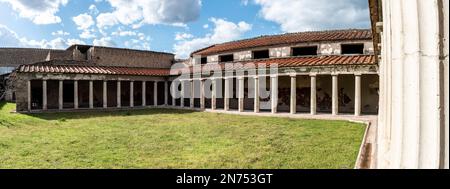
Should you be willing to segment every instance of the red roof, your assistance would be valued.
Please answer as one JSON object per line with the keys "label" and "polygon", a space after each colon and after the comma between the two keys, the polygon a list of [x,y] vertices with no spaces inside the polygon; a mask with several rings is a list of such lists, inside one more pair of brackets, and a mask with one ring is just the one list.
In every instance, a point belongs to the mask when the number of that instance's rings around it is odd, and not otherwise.
{"label": "red roof", "polygon": [[115,67],[96,66],[76,65],[43,65],[36,64],[32,65],[23,65],[18,68],[16,72],[23,73],[52,73],[75,74],[93,74],[116,75],[126,75],[147,76],[168,76],[170,72],[170,69],[164,69],[142,68]]}
{"label": "red roof", "polygon": [[[278,58],[265,59],[245,61],[232,63],[210,64],[202,65],[202,70],[216,70],[218,69],[217,65],[219,65],[221,70],[225,69],[225,65],[232,66],[236,69],[254,68],[248,64],[252,64],[259,67],[261,65],[268,67],[273,64],[278,64],[279,68],[297,67],[308,66],[322,66],[345,65],[375,65],[375,55],[333,55],[331,56],[322,56],[300,57]],[[193,69],[193,66],[188,69]]]}
{"label": "red roof", "polygon": [[229,42],[215,45],[193,52],[192,55],[209,55],[224,52],[257,47],[272,46],[286,44],[303,43],[308,42],[331,41],[358,40],[372,40],[372,34],[371,30],[367,29],[351,29],[349,30],[342,30],[322,31],[308,32],[290,33],[278,35],[256,37],[256,38],[242,40]]}

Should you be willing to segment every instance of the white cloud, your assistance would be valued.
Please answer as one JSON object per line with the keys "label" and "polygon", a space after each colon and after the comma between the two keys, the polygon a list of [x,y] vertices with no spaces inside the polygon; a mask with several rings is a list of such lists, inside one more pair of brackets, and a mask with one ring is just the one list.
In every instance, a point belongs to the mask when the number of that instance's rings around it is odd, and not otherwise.
{"label": "white cloud", "polygon": [[130,39],[132,40],[125,41],[124,46],[125,44],[125,47],[133,49],[150,50],[150,43],[147,41],[143,41],[136,39]]}
{"label": "white cloud", "polygon": [[59,30],[55,32],[50,33],[54,36],[67,36],[71,34],[62,30]]}
{"label": "white cloud", "polygon": [[12,9],[18,13],[20,17],[29,19],[36,24],[52,24],[61,22],[61,18],[55,15],[59,10],[60,6],[65,6],[68,2],[68,0],[0,0],[0,2],[6,2],[11,5]]}
{"label": "white cloud", "polygon": [[286,32],[294,32],[312,30],[348,28],[365,28],[369,27],[369,13],[367,1],[355,0],[313,0],[315,1],[307,0],[254,0],[255,3],[261,6],[260,14],[264,19],[275,22],[281,25],[281,29]]}
{"label": "white cloud", "polygon": [[234,40],[241,38],[244,33],[251,30],[252,25],[242,21],[238,23],[231,22],[221,19],[211,18],[210,20],[214,25],[214,29],[212,33],[200,38],[193,38],[189,40],[184,40],[179,42],[175,44],[173,48],[178,58],[185,58],[189,57],[190,53],[194,51],[214,44],[221,43]]}
{"label": "white cloud", "polygon": [[83,32],[78,36],[83,39],[89,39],[94,38],[97,36],[91,32],[93,31],[87,30],[83,30]]}
{"label": "white cloud", "polygon": [[84,13],[72,18],[72,19],[78,27],[79,30],[85,30],[94,25],[94,21],[91,15]]}
{"label": "white cloud", "polygon": [[92,15],[96,15],[100,12],[99,11],[96,6],[97,5],[91,4],[89,7],[89,13]]}
{"label": "white cloud", "polygon": [[66,39],[59,37],[56,38],[49,41],[47,40],[29,40],[24,37],[19,37],[19,35],[7,27],[3,25],[0,25],[0,47],[17,47],[40,48],[63,49],[64,49],[73,44],[84,44],[86,43],[82,41],[77,39]]}
{"label": "white cloud", "polygon": [[129,36],[134,36],[139,35],[136,32],[132,31],[123,31],[121,27],[119,27],[119,29],[117,31],[110,33],[114,36],[118,36],[122,37]]}
{"label": "white cloud", "polygon": [[176,33],[175,38],[175,40],[179,41],[180,40],[184,40],[189,39],[195,37],[191,34],[185,33]]}
{"label": "white cloud", "polygon": [[112,12],[102,13],[97,16],[98,27],[111,26],[118,24],[131,25],[135,28],[137,28],[145,24],[168,24],[178,26],[185,26],[185,23],[193,21],[199,17],[201,4],[201,0],[181,0],[183,1],[175,0],[135,0],[131,3],[127,0],[108,0],[108,1],[115,11]]}
{"label": "white cloud", "polygon": [[205,29],[209,28],[209,25],[208,24],[204,24],[203,27]]}
{"label": "white cloud", "polygon": [[93,44],[96,46],[113,47],[117,46],[116,45],[116,44],[112,39],[111,37],[103,37],[99,39],[94,39]]}

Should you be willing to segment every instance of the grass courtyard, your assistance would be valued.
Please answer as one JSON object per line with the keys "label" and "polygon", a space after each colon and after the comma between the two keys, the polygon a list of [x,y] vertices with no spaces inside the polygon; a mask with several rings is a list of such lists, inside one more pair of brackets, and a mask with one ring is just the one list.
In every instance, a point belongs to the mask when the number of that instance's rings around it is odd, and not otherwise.
{"label": "grass courtyard", "polygon": [[365,129],[364,125],[342,121],[301,120],[282,118],[258,117],[196,112],[181,110],[155,109],[112,112],[63,113],[28,115],[9,113],[15,108],[15,104],[7,103],[0,103],[0,168],[264,168],[285,168],[289,169],[314,168],[353,168]]}

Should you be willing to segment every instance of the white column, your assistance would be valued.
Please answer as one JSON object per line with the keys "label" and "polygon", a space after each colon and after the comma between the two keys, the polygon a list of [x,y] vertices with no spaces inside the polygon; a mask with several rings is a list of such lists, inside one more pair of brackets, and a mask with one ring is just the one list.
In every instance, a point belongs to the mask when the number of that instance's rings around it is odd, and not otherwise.
{"label": "white column", "polygon": [[146,81],[142,81],[142,105],[144,108],[147,104],[146,103]]}
{"label": "white column", "polygon": [[278,102],[278,77],[276,74],[275,76],[271,76],[271,110],[272,114],[278,113],[277,112]]}
{"label": "white column", "polygon": [[117,94],[116,92],[117,96],[117,108],[121,108],[121,81],[117,81]]}
{"label": "white column", "polygon": [[181,84],[181,88],[180,101],[180,107],[184,108],[184,103],[185,89],[186,85],[185,87],[185,80],[180,80]]}
{"label": "white column", "polygon": [[205,109],[205,79],[201,79],[200,82],[200,107],[202,110]]}
{"label": "white column", "polygon": [[310,101],[310,109],[311,115],[316,115],[317,111],[317,104],[316,100],[317,98],[316,89],[317,91],[316,83],[316,79],[317,79],[316,75],[310,75],[311,88]]}
{"label": "white column", "polygon": [[332,77],[332,115],[338,115],[339,104],[338,103],[339,98],[338,95],[338,76],[337,74],[333,74]]}
{"label": "white column", "polygon": [[238,111],[240,112],[244,112],[244,93],[245,87],[244,89],[245,82],[244,77],[239,77],[238,80]]}
{"label": "white column", "polygon": [[42,107],[43,105],[43,110],[47,110],[47,81],[45,80],[44,79],[42,84],[43,90],[43,96],[42,94],[43,98],[43,103]]}
{"label": "white column", "polygon": [[78,93],[78,82],[76,79],[74,82],[74,109],[78,109],[79,108]]}
{"label": "white column", "polygon": [[217,78],[212,78],[211,83],[212,83],[212,87],[211,102],[211,110],[216,110],[217,106],[217,98],[216,100],[217,96]]}
{"label": "white column", "polygon": [[361,74],[355,74],[355,107],[354,106],[355,111],[354,113],[356,117],[361,115]]}
{"label": "white column", "polygon": [[28,108],[27,106],[28,111],[31,111],[31,82],[29,79],[27,82],[27,102]]}
{"label": "white column", "polygon": [[170,94],[172,97],[172,106],[176,106],[176,100],[175,96],[176,92],[176,87],[175,83],[176,85],[175,81],[172,81],[171,88],[170,86],[171,90],[171,94]]}
{"label": "white column", "polygon": [[233,78],[225,78],[225,84],[224,105],[224,109],[225,111],[229,111],[230,94],[230,80]]}
{"label": "white column", "polygon": [[91,79],[89,82],[89,108],[92,109],[94,108],[93,101],[93,82]]}
{"label": "white column", "polygon": [[107,81],[103,81],[103,108],[107,108]]}
{"label": "white column", "polygon": [[59,86],[58,90],[59,88],[58,99],[58,104],[59,110],[62,110],[63,108],[63,81],[61,80],[59,80]]}
{"label": "white column", "polygon": [[383,20],[382,37],[382,46],[380,66],[380,106],[377,130],[377,168],[409,169],[422,168],[431,169],[448,168],[448,151],[448,131],[448,92],[448,67],[448,1],[431,0],[415,1],[400,0],[396,1],[383,0],[382,5]]}
{"label": "white column", "polygon": [[131,108],[134,107],[134,81],[131,81],[130,84],[130,106]]}
{"label": "white column", "polygon": [[255,94],[254,99],[254,111],[255,113],[259,113],[260,111],[260,87],[259,78],[260,77],[256,76],[254,78],[255,93],[253,94]]}
{"label": "white column", "polygon": [[194,91],[195,89],[194,84],[194,80],[190,80],[190,90],[191,88],[190,93],[191,93],[190,96],[190,108],[193,109],[194,107],[194,101],[195,91]]}
{"label": "white column", "polygon": [[158,83],[156,80],[154,83],[154,106],[158,106]]}
{"label": "white column", "polygon": [[297,88],[296,81],[296,75],[291,75],[291,86],[290,103],[290,113],[292,114],[296,114],[297,110],[296,111],[297,105],[297,97],[296,92]]}
{"label": "white column", "polygon": [[165,81],[164,84],[164,106],[168,106],[168,102],[169,98],[168,99],[169,95],[168,97],[169,93],[169,90],[168,81]]}

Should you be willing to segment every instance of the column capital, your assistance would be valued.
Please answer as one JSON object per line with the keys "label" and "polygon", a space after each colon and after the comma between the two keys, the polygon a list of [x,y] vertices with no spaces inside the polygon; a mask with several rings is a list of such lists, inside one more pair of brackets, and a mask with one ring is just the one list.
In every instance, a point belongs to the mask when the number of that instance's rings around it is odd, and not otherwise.
{"label": "column capital", "polygon": [[292,78],[293,77],[297,77],[297,73],[291,73],[288,75]]}
{"label": "column capital", "polygon": [[280,76],[277,74],[275,75],[270,75],[271,78],[278,78]]}
{"label": "column capital", "polygon": [[338,76],[340,74],[336,73],[331,73],[331,76]]}
{"label": "column capital", "polygon": [[362,73],[354,73],[355,76],[362,76]]}
{"label": "column capital", "polygon": [[246,78],[243,76],[239,77],[236,78],[239,80],[244,80]]}
{"label": "column capital", "polygon": [[312,77],[317,77],[317,73],[310,73],[309,76]]}

